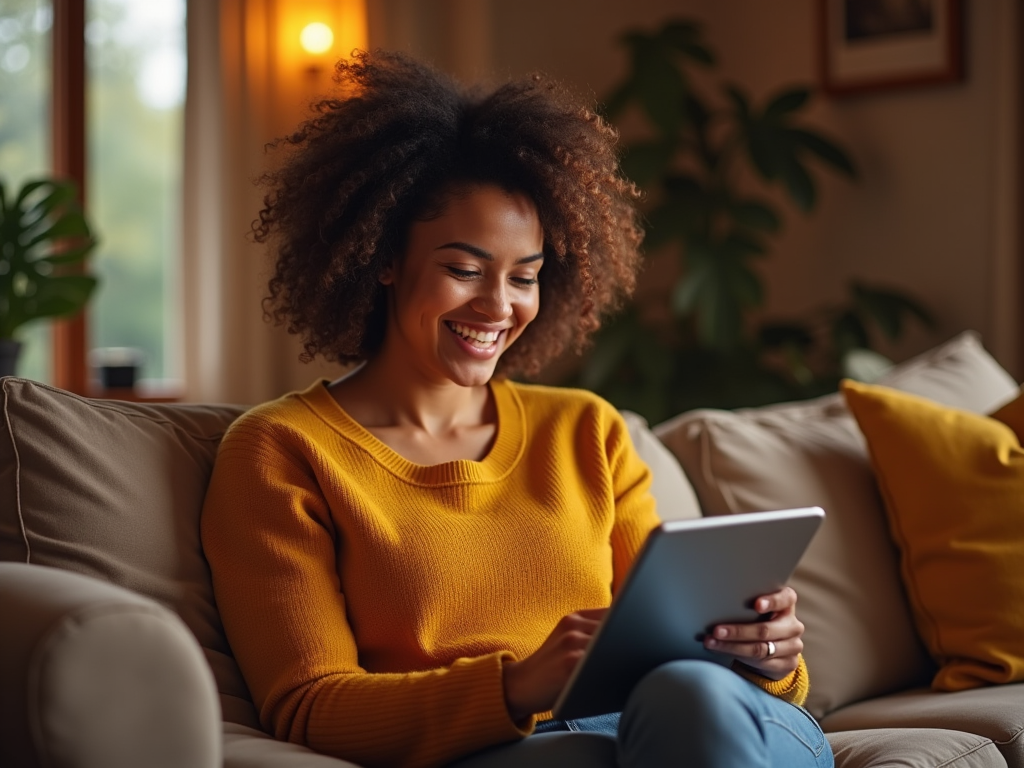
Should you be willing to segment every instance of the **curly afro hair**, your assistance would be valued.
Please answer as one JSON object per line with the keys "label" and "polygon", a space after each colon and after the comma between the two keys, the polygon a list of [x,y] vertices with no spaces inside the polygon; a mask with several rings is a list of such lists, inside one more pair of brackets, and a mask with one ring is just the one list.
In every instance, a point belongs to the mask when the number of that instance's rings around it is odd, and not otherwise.
{"label": "curly afro hair", "polygon": [[269,190],[253,230],[255,240],[273,245],[277,260],[264,303],[265,315],[304,339],[304,362],[319,354],[331,361],[354,362],[370,359],[380,348],[386,325],[386,293],[378,278],[394,259],[401,259],[411,222],[439,216],[450,197],[473,185],[490,183],[533,200],[544,234],[545,265],[540,276],[540,310],[538,316],[499,361],[498,373],[532,375],[568,348],[579,351],[605,315],[616,309],[635,287],[642,235],[636,212],[637,188],[620,174],[616,153],[617,133],[594,112],[539,75],[509,82],[490,92],[462,88],[446,76],[400,53],[358,53],[335,68],[339,94],[313,104],[314,115],[294,133],[273,144],[291,147],[285,162],[259,180]]}

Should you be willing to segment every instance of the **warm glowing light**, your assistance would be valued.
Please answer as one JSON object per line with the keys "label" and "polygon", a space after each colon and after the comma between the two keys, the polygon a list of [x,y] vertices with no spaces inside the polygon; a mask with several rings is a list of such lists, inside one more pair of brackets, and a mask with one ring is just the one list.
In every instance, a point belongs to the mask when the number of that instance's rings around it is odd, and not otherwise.
{"label": "warm glowing light", "polygon": [[323,23],[319,22],[314,22],[305,26],[300,33],[300,43],[304,50],[311,54],[317,55],[322,54],[329,50],[333,44],[334,39],[334,35],[330,27]]}

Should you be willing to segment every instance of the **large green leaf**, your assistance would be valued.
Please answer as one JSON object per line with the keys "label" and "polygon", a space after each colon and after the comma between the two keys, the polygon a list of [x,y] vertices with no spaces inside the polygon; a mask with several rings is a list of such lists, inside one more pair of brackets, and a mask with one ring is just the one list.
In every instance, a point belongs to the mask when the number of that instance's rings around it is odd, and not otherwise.
{"label": "large green leaf", "polygon": [[811,152],[823,161],[850,177],[855,178],[857,174],[855,165],[850,157],[842,148],[819,133],[801,128],[790,128],[789,133],[796,144]]}
{"label": "large green leaf", "polygon": [[26,250],[44,242],[54,242],[66,238],[89,238],[90,230],[83,214],[77,211],[65,213],[55,220],[51,226],[31,238],[24,246]]}
{"label": "large green leaf", "polygon": [[764,114],[765,118],[771,120],[779,118],[803,108],[810,98],[810,90],[806,88],[795,88],[782,92],[771,99],[766,107]]}
{"label": "large green leaf", "polygon": [[72,182],[43,179],[25,183],[12,202],[4,193],[4,205],[0,207],[0,338],[11,338],[19,326],[38,318],[70,315],[80,310],[96,288],[96,279],[91,276],[67,272],[64,268],[84,261],[96,244],[85,217],[75,201],[75,188]]}
{"label": "large green leaf", "polygon": [[748,155],[754,167],[763,179],[770,182],[776,180],[781,174],[781,167],[784,163],[785,147],[779,142],[779,138],[775,132],[765,129],[755,123],[746,123],[744,134]]}
{"label": "large green leaf", "polygon": [[815,183],[805,166],[795,154],[790,152],[784,152],[778,156],[779,166],[779,175],[789,196],[798,207],[805,212],[813,210],[817,200],[817,193]]}

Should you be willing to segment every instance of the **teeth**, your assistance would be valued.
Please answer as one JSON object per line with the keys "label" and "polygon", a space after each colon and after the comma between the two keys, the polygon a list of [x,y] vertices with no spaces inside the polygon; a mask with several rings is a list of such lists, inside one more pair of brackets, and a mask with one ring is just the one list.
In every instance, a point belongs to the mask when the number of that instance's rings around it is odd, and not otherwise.
{"label": "teeth", "polygon": [[483,332],[455,323],[448,323],[450,328],[462,337],[476,341],[481,344],[489,345],[497,341],[501,332]]}

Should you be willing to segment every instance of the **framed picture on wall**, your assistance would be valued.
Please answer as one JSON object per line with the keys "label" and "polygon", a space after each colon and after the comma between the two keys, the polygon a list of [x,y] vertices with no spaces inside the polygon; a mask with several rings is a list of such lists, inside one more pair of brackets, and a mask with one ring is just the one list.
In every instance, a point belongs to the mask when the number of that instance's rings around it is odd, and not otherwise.
{"label": "framed picture on wall", "polygon": [[822,86],[826,92],[839,95],[884,89],[948,82],[961,79],[963,75],[963,9],[961,0],[818,0],[820,20],[820,58]]}

